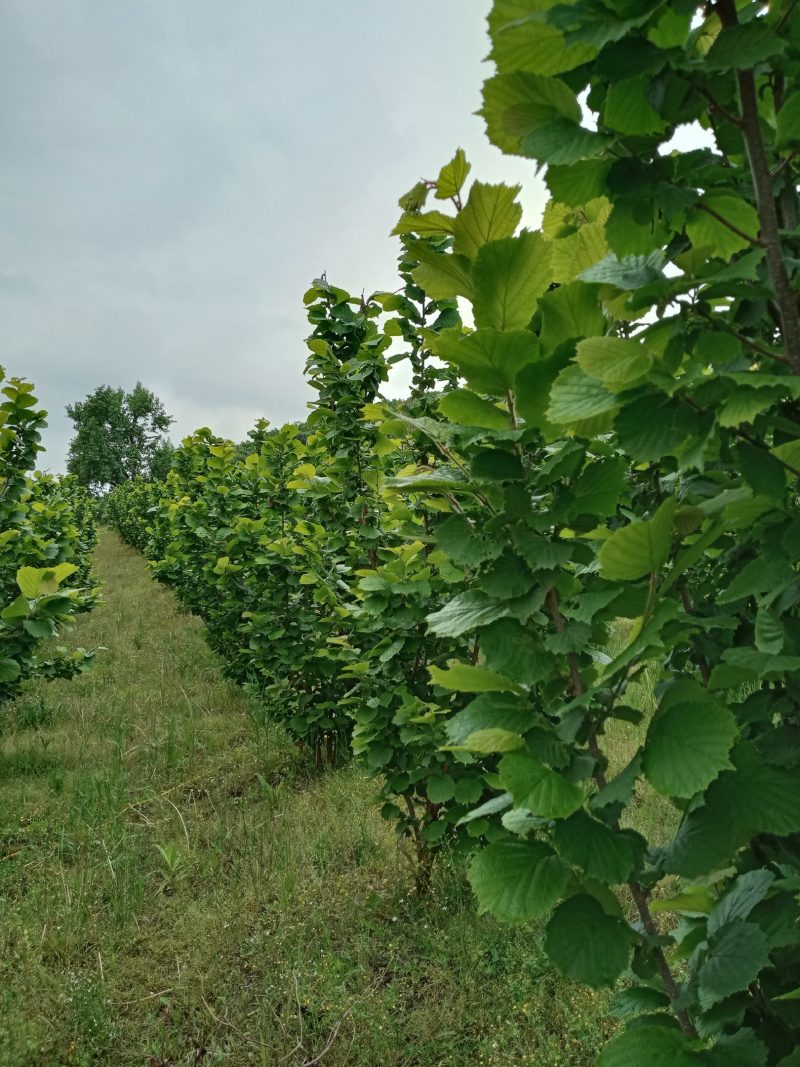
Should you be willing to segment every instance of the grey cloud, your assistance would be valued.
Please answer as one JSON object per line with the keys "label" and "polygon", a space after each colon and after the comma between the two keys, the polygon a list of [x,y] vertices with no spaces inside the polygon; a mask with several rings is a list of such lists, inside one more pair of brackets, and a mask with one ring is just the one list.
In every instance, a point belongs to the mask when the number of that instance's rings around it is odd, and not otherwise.
{"label": "grey cloud", "polygon": [[397,217],[396,197],[422,175],[434,175],[456,146],[464,145],[480,177],[524,182],[532,221],[543,200],[530,164],[505,159],[487,144],[477,117],[486,47],[483,4],[452,0],[406,0],[401,4],[328,3],[285,4],[260,0],[58,0],[6,0],[0,15],[0,139],[0,205],[5,253],[0,265],[0,309],[6,338],[1,361],[9,372],[31,376],[51,414],[46,465],[61,467],[70,430],[62,408],[102,382],[130,386],[139,378],[163,398],[177,418],[176,438],[203,424],[238,438],[261,413],[276,423],[305,416],[303,291],[323,269],[334,282],[356,291],[394,285],[396,244],[387,236]]}

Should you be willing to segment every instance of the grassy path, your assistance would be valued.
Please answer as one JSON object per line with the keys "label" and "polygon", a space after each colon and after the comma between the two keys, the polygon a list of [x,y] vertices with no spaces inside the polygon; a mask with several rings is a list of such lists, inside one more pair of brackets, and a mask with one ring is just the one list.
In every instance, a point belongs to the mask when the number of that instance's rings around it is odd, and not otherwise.
{"label": "grassy path", "polygon": [[442,863],[429,898],[413,898],[408,860],[371,805],[371,785],[355,767],[312,778],[278,730],[257,725],[240,694],[221,679],[198,622],[180,614],[170,593],[152,582],[140,557],[107,532],[98,547],[97,569],[105,589],[105,604],[77,625],[74,643],[106,646],[86,677],[33,688],[7,713],[0,742],[0,1067],[75,1065],[310,1065],[370,1067],[461,1065],[580,1067],[590,1064],[608,1026],[601,1019],[603,999],[558,979],[541,955],[536,931],[504,928],[476,916],[458,862]]}

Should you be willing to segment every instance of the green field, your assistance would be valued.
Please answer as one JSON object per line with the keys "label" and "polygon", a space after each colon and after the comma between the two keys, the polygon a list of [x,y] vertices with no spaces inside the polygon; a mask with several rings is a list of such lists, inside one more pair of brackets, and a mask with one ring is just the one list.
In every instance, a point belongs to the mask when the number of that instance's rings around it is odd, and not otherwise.
{"label": "green field", "polygon": [[[317,776],[277,728],[258,724],[241,695],[222,679],[198,621],[180,614],[171,593],[151,581],[141,557],[105,531],[95,558],[105,603],[76,627],[74,643],[105,646],[91,672],[70,683],[39,684],[9,709],[0,757],[0,1063],[5,1067],[72,1064],[391,1065],[589,1065],[615,1024],[604,1016],[606,997],[561,979],[543,956],[537,927],[508,928],[478,915],[459,858],[440,860],[429,895],[415,897],[412,859],[371,803],[375,786],[354,765]],[[638,809],[645,821],[659,815],[646,796]],[[620,759],[631,739],[619,736]]]}

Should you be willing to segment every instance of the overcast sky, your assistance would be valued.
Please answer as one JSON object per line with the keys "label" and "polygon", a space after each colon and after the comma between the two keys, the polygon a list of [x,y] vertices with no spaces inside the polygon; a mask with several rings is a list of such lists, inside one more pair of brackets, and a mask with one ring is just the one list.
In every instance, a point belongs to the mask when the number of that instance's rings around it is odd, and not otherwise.
{"label": "overcast sky", "polygon": [[423,0],[284,3],[268,0],[1,0],[0,13],[0,214],[4,250],[0,268],[0,314],[4,339],[0,360],[7,372],[32,378],[51,415],[42,466],[61,470],[71,427],[63,408],[102,383],[130,388],[138,378],[159,395],[176,419],[175,440],[203,424],[239,440],[262,414],[275,423],[304,418],[309,395],[301,377],[308,331],[301,297],[313,277],[326,270],[330,281],[355,292],[395,287],[397,197],[421,177],[433,177],[459,144],[467,150],[476,177],[523,182],[528,219],[535,224],[544,196],[531,164],[504,157],[488,144],[477,116],[488,46],[484,22],[489,0]]}

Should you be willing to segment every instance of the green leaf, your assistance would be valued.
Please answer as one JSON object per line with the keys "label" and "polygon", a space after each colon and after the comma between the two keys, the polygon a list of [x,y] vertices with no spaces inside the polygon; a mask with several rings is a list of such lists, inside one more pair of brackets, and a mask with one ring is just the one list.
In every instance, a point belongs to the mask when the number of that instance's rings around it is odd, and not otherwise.
{"label": "green leaf", "polygon": [[761,869],[747,872],[737,877],[732,886],[717,904],[709,917],[707,931],[709,935],[713,935],[733,919],[746,919],[752,910],[768,893],[775,879],[775,875],[769,870]]}
{"label": "green leaf", "polygon": [[557,907],[546,928],[545,949],[548,956],[565,976],[596,988],[613,984],[628,965],[632,938],[631,930],[624,921],[606,913],[597,899],[587,894],[578,894],[567,899]]}
{"label": "green leaf", "polygon": [[488,912],[505,921],[521,921],[533,919],[549,910],[562,894],[567,884],[568,872],[551,848],[542,843],[511,840],[499,840],[477,853],[470,866],[469,881],[478,900],[480,913]]}
{"label": "green leaf", "polygon": [[580,161],[571,165],[549,166],[544,179],[554,199],[558,202],[573,207],[578,207],[607,193],[606,179],[611,165],[609,160],[593,158]]}
{"label": "green leaf", "polygon": [[573,91],[561,79],[544,77],[539,74],[515,71],[490,78],[483,84],[483,105],[480,112],[486,122],[488,140],[505,152],[519,155],[521,138],[543,124],[559,116],[577,122],[581,116],[580,107]]}
{"label": "green leaf", "polygon": [[569,165],[601,155],[613,140],[610,136],[584,128],[578,123],[558,118],[544,124],[524,137],[521,142],[521,154],[542,163],[554,165]]}
{"label": "green leaf", "polygon": [[597,1061],[597,1067],[701,1067],[702,1061],[700,1054],[694,1052],[680,1030],[658,1025],[642,1024],[627,1030],[613,1039],[603,1048]]}
{"label": "green leaf", "polygon": [[659,507],[651,519],[634,521],[615,531],[602,547],[599,554],[600,569],[603,577],[615,580],[635,580],[656,572],[663,566],[669,554],[672,540],[673,517],[677,504],[676,497],[668,497]]}
{"label": "green leaf", "polygon": [[760,607],[756,615],[755,628],[755,641],[757,649],[761,652],[771,654],[777,654],[782,651],[786,638],[784,628],[779,618],[772,611]]}
{"label": "green leaf", "polygon": [[40,595],[43,578],[46,573],[45,569],[39,569],[29,566],[25,566],[16,571],[16,577],[17,584],[23,595],[30,599],[35,599]]}
{"label": "green leaf", "polygon": [[783,103],[777,115],[777,142],[780,147],[797,147],[800,143],[800,92],[794,92]]}
{"label": "green leaf", "polygon": [[0,681],[5,682],[12,681],[18,678],[21,673],[21,668],[19,663],[8,657],[4,656],[0,656]]}
{"label": "green leaf", "polygon": [[586,466],[570,487],[575,502],[570,511],[570,515],[592,515],[605,518],[615,513],[625,484],[627,468],[625,461],[621,456],[596,461]]}
{"label": "green leaf", "polygon": [[431,350],[440,359],[453,365],[472,388],[481,393],[504,397],[514,386],[516,377],[521,368],[538,360],[540,355],[539,342],[536,335],[526,330],[504,331],[484,328],[467,335],[458,330],[444,330],[430,340]]}
{"label": "green leaf", "polygon": [[482,247],[488,243],[512,237],[522,217],[522,208],[516,199],[522,187],[502,184],[491,185],[476,181],[472,185],[467,203],[458,215],[453,228],[454,238],[454,251],[474,260]]}
{"label": "green leaf", "polygon": [[[700,205],[690,216],[685,228],[694,248],[706,248],[711,256],[729,260],[738,252],[751,247],[752,240],[758,236],[760,227],[758,215],[754,207],[740,197],[727,193],[718,193],[705,196]],[[748,236],[744,237],[730,228],[726,222]]]}
{"label": "green leaf", "polygon": [[511,426],[508,412],[466,389],[453,389],[447,391],[441,398],[438,405],[441,412],[450,422],[467,426],[491,429],[507,429]]}
{"label": "green leaf", "polygon": [[545,678],[548,674],[552,659],[551,654],[545,651],[537,635],[512,618],[502,618],[483,630],[480,636],[480,648],[487,663],[494,669],[524,685],[531,686]]}
{"label": "green leaf", "polygon": [[[481,585],[484,591],[494,598],[501,601],[513,600],[523,596],[530,591],[535,583],[535,579],[531,571],[523,560],[508,548],[495,562],[490,565],[481,577]],[[504,612],[495,616],[498,618],[510,612]]]}
{"label": "green leaf", "polygon": [[407,240],[407,244],[410,254],[419,260],[419,265],[412,272],[412,276],[425,291],[428,297],[437,300],[461,296],[472,299],[472,264],[466,257],[449,253],[438,253],[424,241]]}
{"label": "green leaf", "polygon": [[436,804],[445,803],[453,798],[455,794],[455,780],[448,774],[442,774],[428,778],[426,786],[426,793],[429,800]]}
{"label": "green leaf", "polygon": [[611,392],[618,392],[633,385],[649,371],[654,361],[650,353],[639,341],[607,336],[595,336],[579,341],[577,348],[577,362],[587,375],[604,383]]}
{"label": "green leaf", "polygon": [[542,19],[536,6],[527,5],[516,11],[513,17],[491,32],[492,46],[490,57],[496,64],[499,71],[531,71],[544,76],[551,76],[572,70],[593,58],[597,52],[596,46],[582,42],[567,44],[563,33],[555,26]]}
{"label": "green leaf", "polygon": [[581,280],[597,284],[612,285],[621,290],[632,290],[640,288],[663,279],[664,254],[660,249],[645,256],[629,256],[619,257],[611,253],[595,264],[583,270],[579,276]]}
{"label": "green leaf", "polygon": [[400,219],[392,231],[392,235],[402,235],[415,234],[421,237],[430,236],[439,236],[453,233],[455,220],[452,216],[448,216],[438,211],[431,211],[423,213],[404,212]]}
{"label": "green leaf", "polygon": [[648,100],[646,92],[649,80],[643,77],[618,80],[609,87],[603,112],[603,121],[606,126],[624,134],[640,136],[660,132],[666,128],[666,120],[656,112]]}
{"label": "green leaf", "polygon": [[722,771],[732,766],[728,757],[737,734],[737,724],[735,716],[725,708],[709,700],[703,703],[689,702],[672,704],[657,713],[650,724],[644,749],[642,767],[649,781],[662,795],[688,798],[705,789]]}
{"label": "green leaf", "polygon": [[622,990],[615,994],[609,1006],[609,1014],[616,1017],[622,1017],[669,1009],[669,1000],[665,993],[649,987],[640,986]]}
{"label": "green leaf", "polygon": [[547,413],[548,419],[555,424],[574,427],[597,417],[615,413],[619,405],[618,399],[599,381],[588,376],[579,366],[571,365],[561,372],[555,382],[550,394],[550,403]]}
{"label": "green leaf", "polygon": [[432,684],[454,691],[478,693],[483,692],[522,692],[522,687],[501,675],[487,669],[453,660],[449,661],[447,670],[431,665],[429,672]]}
{"label": "green leaf", "polygon": [[722,29],[704,58],[703,65],[707,71],[727,71],[733,69],[747,69],[782,52],[787,44],[777,36],[773,28],[764,19],[756,18],[748,23]]}
{"label": "green leaf", "polygon": [[518,455],[501,448],[487,448],[479,451],[473,456],[470,466],[471,475],[477,480],[485,482],[524,481],[525,473]]}
{"label": "green leaf", "polygon": [[483,538],[463,515],[450,515],[436,528],[436,540],[439,547],[455,563],[470,567],[477,567],[482,563],[498,557],[502,551],[502,541]]}
{"label": "green leaf", "polygon": [[756,447],[747,442],[741,442],[736,448],[736,454],[739,466],[746,482],[755,492],[781,500],[785,496],[787,483],[786,470],[782,463],[766,449]]}
{"label": "green leaf", "polygon": [[446,200],[455,197],[460,191],[471,169],[470,165],[462,148],[458,148],[452,160],[441,168],[436,184],[434,195],[436,199]]}
{"label": "green leaf", "polygon": [[468,590],[459,594],[437,611],[428,615],[426,620],[429,630],[441,637],[456,637],[508,615],[510,610],[508,604],[491,599],[484,593],[478,590]]}
{"label": "green leaf", "polygon": [[475,263],[473,308],[476,325],[506,331],[520,330],[527,326],[537,306],[538,299],[546,290],[550,282],[550,246],[539,233],[525,232],[519,236],[491,242],[480,249]]}
{"label": "green leaf", "polygon": [[572,282],[544,294],[539,301],[542,316],[541,341],[545,351],[553,350],[566,341],[577,338],[593,337],[603,333],[606,321],[599,303],[596,287],[581,282]]}
{"label": "green leaf", "polygon": [[[580,810],[567,819],[557,822],[554,831],[554,841],[561,856],[569,863],[580,868],[590,877],[610,885],[620,884],[627,881],[636,864],[636,855],[632,839],[623,833],[614,830]],[[646,842],[642,840],[641,844],[642,850]]]}
{"label": "green leaf", "polygon": [[505,756],[501,762],[499,770],[502,787],[513,794],[515,806],[527,809],[539,817],[548,819],[565,818],[574,813],[583,804],[584,794],[582,788],[541,763],[527,753],[515,752]]}
{"label": "green leaf", "polygon": [[468,739],[477,732],[497,729],[507,733],[521,735],[531,728],[534,722],[534,716],[530,708],[516,699],[492,694],[485,694],[476,698],[462,710],[447,721],[446,728],[449,745],[453,747],[468,747]]}
{"label": "green leaf", "polygon": [[709,954],[698,973],[699,999],[702,1008],[706,1011],[725,998],[748,987],[757,977],[760,971],[769,964],[766,935],[758,926],[736,918],[723,926],[709,940]]}

